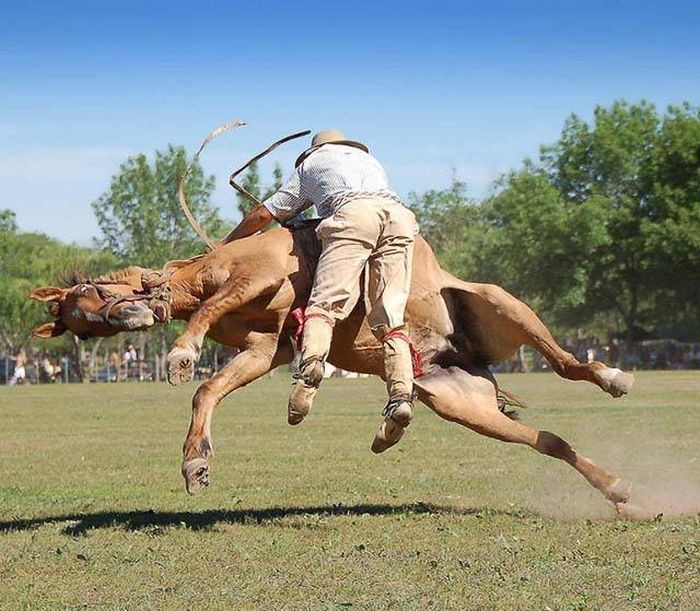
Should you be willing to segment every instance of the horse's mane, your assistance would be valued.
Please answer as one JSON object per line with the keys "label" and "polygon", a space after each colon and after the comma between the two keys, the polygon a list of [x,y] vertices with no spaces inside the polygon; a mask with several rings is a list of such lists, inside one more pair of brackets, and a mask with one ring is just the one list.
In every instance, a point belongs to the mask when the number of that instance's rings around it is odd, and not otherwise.
{"label": "horse's mane", "polygon": [[[166,262],[161,270],[154,270],[134,265],[93,277],[81,270],[74,269],[66,273],[59,278],[59,286],[69,288],[79,284],[92,282],[99,283],[128,284],[135,287],[154,284],[158,284],[177,270],[204,257],[209,253],[203,253],[187,259],[177,259]],[[313,271],[320,255],[320,243],[314,233],[320,219],[304,219],[285,226],[292,234],[297,247],[305,253],[305,258]]]}
{"label": "horse's mane", "polygon": [[145,269],[139,266],[130,266],[119,270],[102,275],[96,278],[92,278],[91,281],[99,283],[129,284],[133,286],[138,286],[141,282],[141,278]]}
{"label": "horse's mane", "polygon": [[154,270],[134,265],[94,277],[80,270],[72,270],[60,278],[60,285],[67,288],[84,283],[127,284],[139,290],[145,289],[147,285],[158,284],[164,279],[168,277],[175,271],[205,256],[205,254],[200,254],[188,259],[167,261],[161,270]]}
{"label": "horse's mane", "polygon": [[78,269],[74,269],[63,273],[58,278],[57,285],[62,288],[70,288],[74,286],[85,282],[89,280],[85,273]]}

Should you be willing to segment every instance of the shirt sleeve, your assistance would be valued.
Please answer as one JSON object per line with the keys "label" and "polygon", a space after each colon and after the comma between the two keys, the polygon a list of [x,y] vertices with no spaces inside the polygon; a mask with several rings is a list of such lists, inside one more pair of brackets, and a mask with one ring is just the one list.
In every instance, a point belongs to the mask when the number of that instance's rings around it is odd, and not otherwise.
{"label": "shirt sleeve", "polygon": [[311,205],[303,191],[299,171],[295,171],[293,176],[275,193],[263,202],[263,206],[269,211],[276,220],[283,222],[293,217]]}

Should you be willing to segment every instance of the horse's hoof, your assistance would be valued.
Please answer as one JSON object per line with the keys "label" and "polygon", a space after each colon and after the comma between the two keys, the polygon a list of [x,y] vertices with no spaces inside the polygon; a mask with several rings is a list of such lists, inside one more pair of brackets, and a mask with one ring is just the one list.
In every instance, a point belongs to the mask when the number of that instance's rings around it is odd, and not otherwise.
{"label": "horse's hoof", "polygon": [[616,399],[625,395],[630,391],[634,384],[634,376],[631,374],[618,369],[612,369],[611,371],[613,374],[609,383],[608,393]]}
{"label": "horse's hoof", "polygon": [[187,493],[190,495],[195,495],[203,489],[209,486],[209,469],[208,460],[201,458],[194,458],[184,463],[182,469],[182,474],[185,479]]}
{"label": "horse's hoof", "polygon": [[191,381],[194,377],[194,368],[197,361],[198,357],[193,349],[175,346],[169,353],[167,358],[168,368],[167,378],[170,384],[176,386],[186,382]]}
{"label": "horse's hoof", "polygon": [[619,512],[618,506],[625,504],[630,499],[631,484],[622,480],[623,479],[618,478],[609,486],[605,488],[604,493],[605,497],[615,505]]}
{"label": "horse's hoof", "polygon": [[660,520],[663,514],[657,514],[656,516],[647,509],[638,505],[627,503],[619,503],[614,505],[619,517],[628,520],[641,520],[655,518]]}

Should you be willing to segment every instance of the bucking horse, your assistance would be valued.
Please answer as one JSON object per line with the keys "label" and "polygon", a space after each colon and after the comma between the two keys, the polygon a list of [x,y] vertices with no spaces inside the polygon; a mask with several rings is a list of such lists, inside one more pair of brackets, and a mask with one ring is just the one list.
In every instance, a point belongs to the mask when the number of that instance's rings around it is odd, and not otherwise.
{"label": "bucking horse", "polygon": [[[30,293],[33,299],[48,303],[53,320],[33,330],[36,337],[49,338],[70,331],[80,338],[112,336],[120,332],[145,330],[174,319],[188,321],[185,330],[175,341],[168,356],[168,381],[175,386],[192,379],[205,336],[239,351],[234,358],[200,385],[193,396],[191,421],[183,446],[182,472],[189,495],[208,485],[213,449],[211,423],[214,410],[224,397],[281,365],[292,362],[300,323],[298,315],[308,301],[320,248],[312,222],[293,227],[280,227],[214,248],[210,252],[184,261],[171,261],[159,271],[133,266],[65,287],[41,287]],[[499,386],[489,367],[512,356],[523,345],[536,349],[547,361],[554,372],[565,379],[590,382],[615,398],[625,395],[635,382],[632,375],[599,362],[582,363],[559,346],[546,326],[527,305],[496,285],[462,281],[441,268],[429,244],[419,236],[415,244],[412,285],[406,313],[409,335],[421,366],[414,383],[418,399],[440,417],[504,442],[524,444],[541,453],[567,462],[620,511],[629,498],[629,484],[575,451],[569,443],[552,432],[536,430],[512,418],[505,404],[517,402]],[[328,361],[343,370],[383,376],[382,347],[367,325],[365,303],[362,297],[349,317],[336,325]]]}

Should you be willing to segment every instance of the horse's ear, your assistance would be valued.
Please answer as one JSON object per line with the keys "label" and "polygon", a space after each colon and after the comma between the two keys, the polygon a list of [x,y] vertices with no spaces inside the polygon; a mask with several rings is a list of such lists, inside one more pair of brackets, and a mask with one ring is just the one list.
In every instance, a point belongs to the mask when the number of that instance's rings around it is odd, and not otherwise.
{"label": "horse's ear", "polygon": [[57,287],[47,286],[35,289],[30,295],[30,298],[41,302],[60,301],[68,290]]}
{"label": "horse's ear", "polygon": [[32,336],[42,339],[48,339],[62,335],[67,329],[59,319],[55,321],[41,325],[32,331]]}

